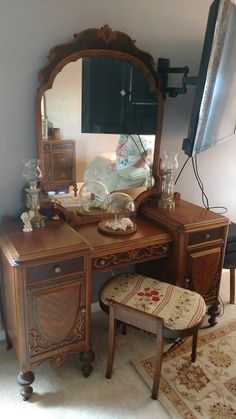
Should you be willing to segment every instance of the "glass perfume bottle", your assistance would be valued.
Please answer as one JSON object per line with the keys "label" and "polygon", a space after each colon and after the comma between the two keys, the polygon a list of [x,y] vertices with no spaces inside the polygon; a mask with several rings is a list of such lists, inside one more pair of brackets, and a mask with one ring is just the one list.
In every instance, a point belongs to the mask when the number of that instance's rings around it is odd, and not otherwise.
{"label": "glass perfume bottle", "polygon": [[175,180],[174,175],[174,170],[178,168],[178,163],[177,159],[178,153],[174,152],[163,151],[164,157],[161,162],[161,166],[160,166],[163,172],[163,177],[162,184],[161,195],[160,199],[158,203],[159,206],[165,208],[171,208],[175,207],[174,192],[174,184]]}

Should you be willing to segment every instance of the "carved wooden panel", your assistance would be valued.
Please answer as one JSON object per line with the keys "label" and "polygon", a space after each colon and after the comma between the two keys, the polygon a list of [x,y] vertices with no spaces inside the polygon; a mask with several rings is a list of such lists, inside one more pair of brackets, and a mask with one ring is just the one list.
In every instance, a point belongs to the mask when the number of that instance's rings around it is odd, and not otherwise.
{"label": "carved wooden panel", "polygon": [[204,249],[190,253],[188,260],[188,265],[187,278],[191,278],[189,285],[195,291],[200,293],[204,297],[209,297],[218,295],[219,273],[219,264],[222,250],[220,246],[214,248],[208,249]]}
{"label": "carved wooden panel", "polygon": [[138,48],[133,40],[126,34],[120,31],[114,31],[107,25],[105,25],[99,29],[100,28],[94,28],[85,30],[79,33],[74,34],[74,38],[71,42],[54,46],[50,51],[48,56],[49,62],[38,74],[38,79],[42,85],[47,85],[51,87],[55,76],[60,68],[60,71],[66,63],[75,60],[80,56],[87,56],[89,50],[91,55],[97,55],[101,50],[105,56],[105,51],[111,51],[114,55],[119,53],[131,57],[139,62],[147,67],[156,82],[159,83],[159,79],[157,76],[155,69],[155,64],[152,56],[147,52]]}
{"label": "carved wooden panel", "polygon": [[67,345],[84,339],[85,333],[85,309],[84,282],[79,280],[69,284],[59,285],[51,288],[46,286],[42,287],[28,289],[29,307],[28,315],[29,325],[29,336],[30,356],[38,355]]}
{"label": "carved wooden panel", "polygon": [[146,260],[144,261],[150,260],[167,256],[170,250],[170,246],[166,244],[158,245],[148,246],[141,248],[136,249],[132,249],[126,252],[120,252],[113,254],[108,255],[101,257],[94,258],[92,262],[94,270],[100,270],[105,269],[109,267],[119,266],[123,266],[127,264],[143,262],[141,261]]}

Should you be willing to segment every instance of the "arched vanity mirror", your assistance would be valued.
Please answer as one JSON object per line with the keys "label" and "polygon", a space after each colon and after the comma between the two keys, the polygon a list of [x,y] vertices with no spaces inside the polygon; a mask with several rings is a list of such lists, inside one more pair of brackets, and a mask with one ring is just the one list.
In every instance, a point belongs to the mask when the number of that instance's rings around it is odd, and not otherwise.
{"label": "arched vanity mirror", "polygon": [[[104,167],[104,158],[110,157],[109,164],[116,165],[116,151],[122,142],[122,138],[128,137],[142,160],[147,157],[147,148],[144,143],[151,144],[151,155],[153,176],[155,180],[155,189],[160,190],[159,161],[163,113],[163,100],[159,85],[159,79],[155,69],[153,57],[148,53],[136,47],[135,42],[125,33],[111,30],[107,24],[100,29],[89,29],[74,35],[74,39],[69,43],[57,45],[50,50],[48,63],[39,73],[38,77],[40,84],[36,98],[36,127],[38,154],[41,164],[43,175],[41,187],[45,192],[52,191],[68,190],[68,186],[84,182],[89,171],[97,157],[101,157],[100,166]],[[127,185],[123,184],[119,189],[125,189]],[[109,190],[117,189],[110,184]],[[111,179],[108,173],[107,179]]]}

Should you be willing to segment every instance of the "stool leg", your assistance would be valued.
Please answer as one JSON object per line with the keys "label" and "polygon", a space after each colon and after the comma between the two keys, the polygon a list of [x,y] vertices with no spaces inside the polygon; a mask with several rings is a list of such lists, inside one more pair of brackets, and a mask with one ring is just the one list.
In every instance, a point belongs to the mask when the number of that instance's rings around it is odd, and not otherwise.
{"label": "stool leg", "polygon": [[235,268],[230,268],[230,304],[235,304]]}
{"label": "stool leg", "polygon": [[192,349],[191,358],[191,362],[195,362],[196,360],[197,343],[198,335],[198,331],[200,329],[195,330],[192,336]]}
{"label": "stool leg", "polygon": [[117,320],[115,319],[114,312],[114,307],[110,304],[109,311],[109,333],[108,352],[107,364],[106,373],[106,378],[110,379],[111,378],[113,365],[114,360],[115,344],[117,329]]}
{"label": "stool leg", "polygon": [[160,327],[158,333],[157,332],[156,345],[156,352],[154,368],[154,377],[153,381],[152,394],[151,398],[155,400],[157,400],[160,381],[161,375],[162,358],[163,354],[163,340],[162,327]]}

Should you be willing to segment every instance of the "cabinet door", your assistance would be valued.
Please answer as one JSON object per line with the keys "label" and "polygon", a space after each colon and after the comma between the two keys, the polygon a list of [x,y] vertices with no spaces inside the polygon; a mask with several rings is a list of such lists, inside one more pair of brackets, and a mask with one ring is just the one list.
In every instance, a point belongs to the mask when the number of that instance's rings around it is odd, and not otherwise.
{"label": "cabinet door", "polygon": [[71,345],[71,352],[76,352],[76,348],[79,342],[85,340],[85,281],[83,279],[74,281],[64,284],[51,286],[50,282],[40,286],[33,287],[29,287],[27,291],[28,301],[29,346],[30,354],[30,358],[45,354],[44,359],[51,356],[66,353]]}
{"label": "cabinet door", "polygon": [[222,250],[221,246],[216,246],[218,247],[200,249],[193,251],[189,251],[187,255],[187,265],[185,277],[185,286],[201,294],[207,302],[215,299],[218,294],[218,288],[219,288],[221,265],[220,263],[222,255]]}

